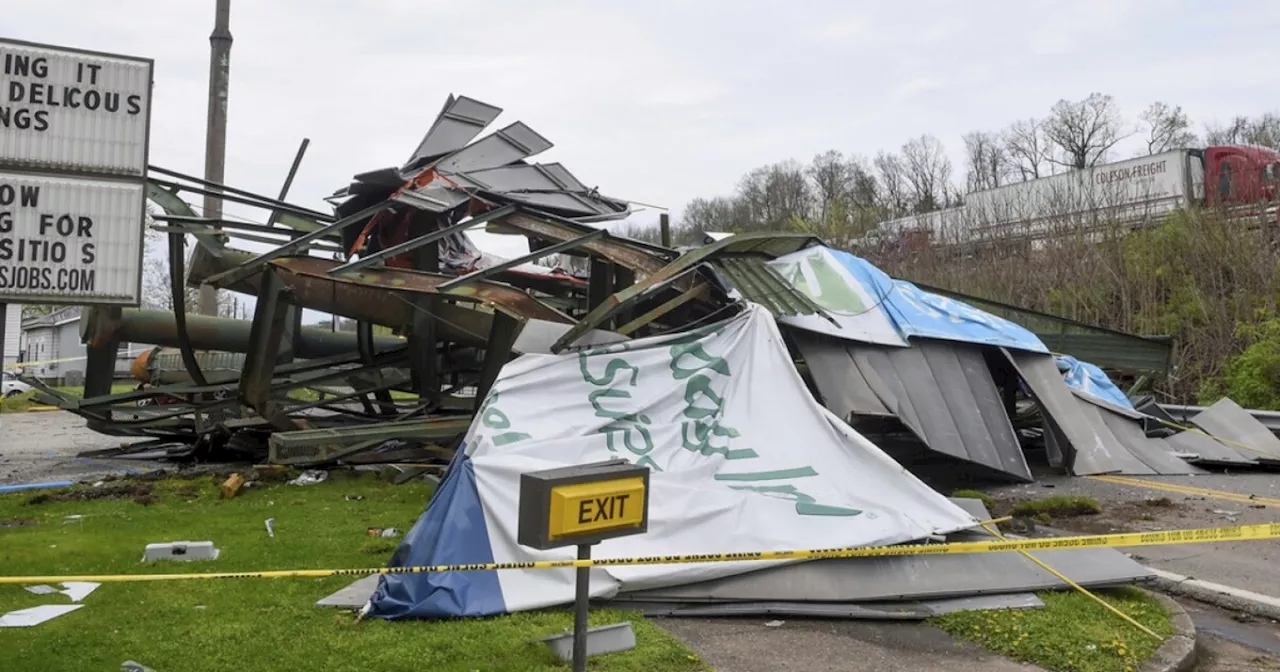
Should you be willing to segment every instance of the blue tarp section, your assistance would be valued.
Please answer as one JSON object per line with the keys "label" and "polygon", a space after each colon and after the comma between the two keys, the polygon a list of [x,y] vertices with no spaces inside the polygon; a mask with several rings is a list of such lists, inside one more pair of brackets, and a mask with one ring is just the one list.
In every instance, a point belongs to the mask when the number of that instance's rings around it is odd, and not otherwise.
{"label": "blue tarp section", "polygon": [[828,248],[833,256],[874,295],[881,298],[881,307],[889,316],[904,337],[921,337],[983,344],[1048,354],[1049,350],[1034,333],[1015,323],[972,307],[960,301],[921,290],[910,282],[894,279],[864,259],[843,251]]}
{"label": "blue tarp section", "polygon": [[[474,470],[463,445],[459,447],[456,454],[425,512],[408,532],[388,563],[389,567],[421,566],[449,564],[488,564],[494,561],[482,507],[476,486]],[[407,618],[439,618],[497,615],[507,613],[496,570],[425,574],[382,575],[371,599],[369,615],[388,619]]]}
{"label": "blue tarp section", "polygon": [[1100,368],[1093,364],[1080,361],[1070,355],[1059,355],[1054,358],[1058,368],[1064,375],[1064,379],[1068,386],[1091,396],[1120,407],[1131,409],[1135,408],[1130,400],[1109,378]]}

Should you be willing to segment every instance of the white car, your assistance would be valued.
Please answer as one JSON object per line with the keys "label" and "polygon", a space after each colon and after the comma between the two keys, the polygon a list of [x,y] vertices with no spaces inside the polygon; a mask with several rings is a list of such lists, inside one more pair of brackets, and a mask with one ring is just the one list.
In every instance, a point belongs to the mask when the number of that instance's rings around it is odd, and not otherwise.
{"label": "white car", "polygon": [[2,380],[0,383],[0,397],[9,397],[18,395],[33,390],[31,386],[17,379],[17,377],[8,372],[1,372]]}

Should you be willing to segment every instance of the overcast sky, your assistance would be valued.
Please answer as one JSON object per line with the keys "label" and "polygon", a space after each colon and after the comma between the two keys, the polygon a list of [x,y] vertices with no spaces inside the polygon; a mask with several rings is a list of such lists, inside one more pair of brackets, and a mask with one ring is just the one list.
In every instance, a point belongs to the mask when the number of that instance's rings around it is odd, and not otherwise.
{"label": "overcast sky", "polygon": [[[290,199],[315,208],[354,173],[403,163],[451,91],[504,108],[493,128],[520,119],[557,145],[538,160],[560,160],[583,181],[617,197],[679,209],[692,197],[728,194],[744,171],[789,157],[805,161],[826,148],[870,155],[925,132],[939,136],[960,166],[961,134],[974,129],[996,129],[1018,118],[1041,115],[1059,98],[1082,98],[1094,90],[1112,94],[1131,117],[1156,98],[1182,105],[1197,123],[1280,108],[1280,1],[1232,2],[1115,0],[938,2],[648,0],[644,2],[430,2],[422,0],[233,0],[227,181],[242,188],[274,194],[303,135],[313,140]],[[213,0],[60,0],[42,3],[7,3],[2,30],[8,37],[148,57],[156,60],[151,162],[170,169],[201,174]]]}

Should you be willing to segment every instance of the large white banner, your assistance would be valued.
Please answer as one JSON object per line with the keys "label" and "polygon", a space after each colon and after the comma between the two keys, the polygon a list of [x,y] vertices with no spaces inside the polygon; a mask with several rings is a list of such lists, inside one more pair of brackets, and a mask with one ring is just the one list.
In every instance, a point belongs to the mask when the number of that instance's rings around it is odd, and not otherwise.
{"label": "large white banner", "polygon": [[[696,332],[628,342],[567,355],[524,355],[506,366],[466,438],[465,449],[471,463],[495,561],[575,558],[574,548],[540,552],[516,544],[519,476],[526,472],[621,457],[652,468],[648,534],[605,541],[592,549],[594,558],[895,544],[974,526],[976,520],[923,483],[817,403],[799,378],[771,314],[754,304],[740,317]],[[773,561],[606,568],[593,570],[592,596],[700,581],[773,566]],[[500,571],[501,596],[509,612],[571,602],[574,594],[574,570]]]}

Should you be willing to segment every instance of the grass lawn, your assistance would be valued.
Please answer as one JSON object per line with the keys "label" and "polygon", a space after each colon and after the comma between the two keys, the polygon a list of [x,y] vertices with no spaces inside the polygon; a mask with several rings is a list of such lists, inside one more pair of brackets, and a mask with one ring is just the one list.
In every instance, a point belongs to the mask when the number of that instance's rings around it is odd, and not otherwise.
{"label": "grass lawn", "polygon": [[[0,412],[25,412],[35,405],[34,397],[36,393],[35,390],[5,398],[0,401]],[[120,394],[136,390],[136,383],[118,383],[112,385],[111,394]],[[55,389],[72,396],[83,397],[84,387],[59,387]]]}
{"label": "grass lawn", "polygon": [[[567,670],[542,646],[527,641],[572,627],[569,611],[537,612],[484,620],[391,622],[370,619],[357,624],[349,611],[313,607],[313,602],[353,581],[352,576],[323,579],[247,579],[145,583],[105,583],[83,600],[84,608],[35,627],[0,629],[3,670],[116,670],[124,660],[134,660],[162,672],[216,670],[413,670]],[[406,531],[425,507],[431,487],[418,481],[394,487],[371,476],[360,477],[334,472],[325,483],[312,486],[265,485],[244,490],[234,499],[220,501],[215,477],[150,482],[112,481],[98,491],[124,484],[135,488],[117,498],[29,503],[43,494],[66,493],[70,490],[36,491],[0,496],[0,573],[7,575],[137,573],[148,571],[239,571],[298,568],[378,567],[384,564],[395,542],[366,536],[367,527],[396,527]],[[635,650],[592,659],[590,670],[706,670],[682,644],[633,613],[601,610],[592,613],[593,625],[631,620],[639,641]],[[140,559],[147,542],[212,540],[222,553],[216,561],[142,566]],[[0,613],[45,604],[68,603],[65,595],[32,596],[18,585],[0,585]],[[264,520],[274,518],[275,538],[267,536]],[[66,522],[73,513],[84,518]]]}
{"label": "grass lawn", "polygon": [[[977,642],[989,649],[1013,659],[1032,663],[1056,672],[1128,672],[1137,670],[1161,643],[1078,592],[1047,592],[1039,595],[1046,605],[1043,609],[961,612],[937,618],[934,623],[952,635]],[[1168,615],[1158,603],[1139,590],[1125,588],[1094,592],[1143,625],[1165,637],[1174,633]]]}

